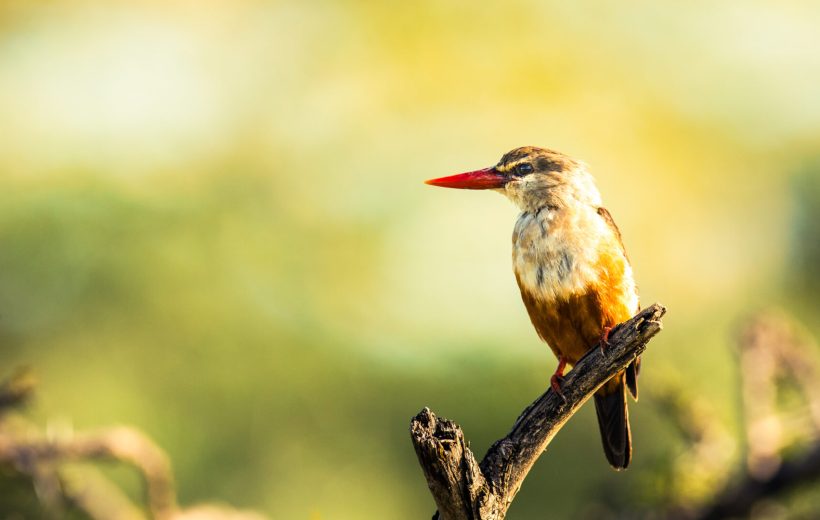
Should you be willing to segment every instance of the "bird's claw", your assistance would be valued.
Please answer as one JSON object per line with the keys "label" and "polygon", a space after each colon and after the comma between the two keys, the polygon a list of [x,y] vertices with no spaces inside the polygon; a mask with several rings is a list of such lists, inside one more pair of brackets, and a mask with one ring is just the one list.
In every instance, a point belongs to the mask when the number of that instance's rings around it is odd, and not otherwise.
{"label": "bird's claw", "polygon": [[564,381],[564,377],[557,374],[551,375],[550,384],[552,389],[562,400],[566,404],[567,400],[562,389],[561,383]]}

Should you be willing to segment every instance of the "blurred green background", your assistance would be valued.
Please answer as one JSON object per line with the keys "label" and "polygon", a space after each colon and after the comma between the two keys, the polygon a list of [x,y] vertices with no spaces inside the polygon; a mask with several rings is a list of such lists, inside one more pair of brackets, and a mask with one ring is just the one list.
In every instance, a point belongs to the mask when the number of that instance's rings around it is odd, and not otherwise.
{"label": "blurred green background", "polygon": [[509,240],[517,210],[499,195],[432,189],[422,180],[494,164],[509,149],[525,144],[555,148],[587,162],[624,236],[644,304],[660,301],[669,307],[664,330],[645,355],[642,385],[647,397],[631,408],[636,453],[631,471],[615,475],[605,463],[591,407],[586,407],[561,432],[535,467],[510,511],[510,518],[576,517],[599,509],[652,508],[668,498],[669,470],[685,448],[652,402],[652,386],[678,381],[692,397],[707,401],[731,433],[739,429],[737,375],[732,338],[738,319],[759,308],[782,305],[818,336],[820,161],[820,6],[813,2],[692,2],[670,8],[646,1],[632,3],[512,1],[484,7],[472,2],[50,1],[6,0],[0,4],[0,346],[4,371],[23,364],[34,368],[42,383],[32,412],[39,423],[82,430],[121,422],[142,428],[169,452],[183,504],[215,499],[262,511],[274,518],[427,518],[435,510],[407,434],[409,419],[425,405],[461,424],[479,456],[545,387],[556,361],[531,328],[511,272]]}

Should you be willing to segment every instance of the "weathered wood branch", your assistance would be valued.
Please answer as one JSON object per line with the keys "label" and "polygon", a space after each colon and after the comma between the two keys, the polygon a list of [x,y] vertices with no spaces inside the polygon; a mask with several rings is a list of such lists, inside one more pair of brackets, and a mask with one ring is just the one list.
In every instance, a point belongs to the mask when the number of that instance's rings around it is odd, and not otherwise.
{"label": "weathered wood branch", "polygon": [[479,465],[471,451],[460,427],[451,421],[439,418],[426,407],[411,422],[410,430],[412,441],[438,510],[436,517],[446,520],[500,520],[504,518],[511,503],[532,466],[560,429],[603,383],[622,370],[645,350],[647,342],[662,329],[660,319],[667,310],[659,304],[653,304],[613,330],[609,337],[609,347],[604,351],[594,347],[567,375],[562,386],[565,400],[549,389],[523,411],[506,437],[495,442]]}

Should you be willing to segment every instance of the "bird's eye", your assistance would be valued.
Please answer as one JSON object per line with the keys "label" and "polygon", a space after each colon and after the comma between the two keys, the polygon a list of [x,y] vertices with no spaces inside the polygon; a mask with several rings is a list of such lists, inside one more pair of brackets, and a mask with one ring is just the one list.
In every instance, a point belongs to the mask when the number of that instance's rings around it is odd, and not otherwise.
{"label": "bird's eye", "polygon": [[531,164],[527,163],[522,163],[516,166],[516,175],[520,176],[529,174],[533,172],[533,167]]}

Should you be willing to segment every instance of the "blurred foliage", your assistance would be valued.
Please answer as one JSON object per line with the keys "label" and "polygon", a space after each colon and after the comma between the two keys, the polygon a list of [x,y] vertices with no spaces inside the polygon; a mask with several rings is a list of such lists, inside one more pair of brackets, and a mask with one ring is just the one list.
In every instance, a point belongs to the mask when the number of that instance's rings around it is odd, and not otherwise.
{"label": "blurred foliage", "polygon": [[[820,128],[818,7],[815,3],[699,2],[666,8],[646,1],[629,4],[514,1],[481,8],[465,2],[158,2],[72,2],[3,2],[0,6],[0,339],[4,366],[31,365],[44,383],[34,411],[41,422],[87,427],[123,422],[145,429],[172,456],[183,504],[212,498],[265,511],[275,518],[427,517],[433,507],[406,432],[409,418],[425,404],[460,423],[479,454],[508,428],[519,410],[544,388],[555,360],[531,329],[509,268],[509,240],[515,209],[494,194],[435,191],[420,184],[423,179],[493,164],[509,148],[526,144],[550,146],[587,160],[624,235],[645,303],[660,300],[670,308],[666,331],[644,358],[643,388],[674,374],[689,393],[707,400],[731,433],[738,429],[737,365],[728,339],[739,315],[773,302],[797,313],[818,337],[816,168],[803,168],[818,156]],[[622,475],[607,470],[590,409],[574,417],[536,466],[511,510],[511,518],[539,518],[546,507],[558,518],[574,518],[606,508],[649,508],[668,497],[673,464],[684,448],[683,438],[645,401],[630,408],[635,433],[635,466]],[[0,501],[19,487],[3,478]]]}
{"label": "blurred foliage", "polygon": [[793,182],[793,189],[795,204],[795,222],[793,236],[792,257],[795,267],[790,273],[798,294],[804,294],[815,301],[820,297],[820,224],[820,162],[820,158],[814,158],[798,169]]}

